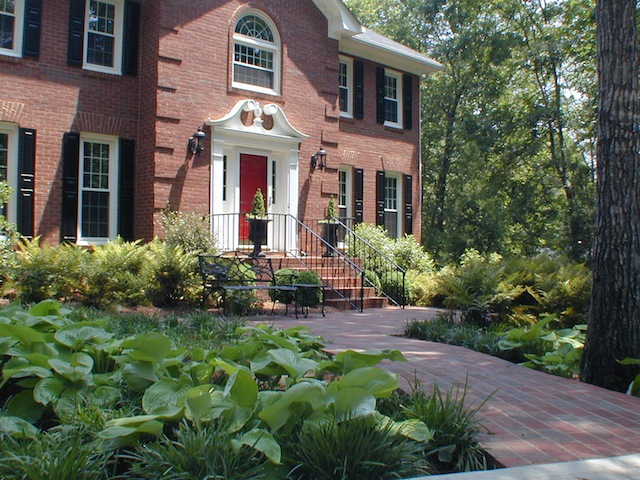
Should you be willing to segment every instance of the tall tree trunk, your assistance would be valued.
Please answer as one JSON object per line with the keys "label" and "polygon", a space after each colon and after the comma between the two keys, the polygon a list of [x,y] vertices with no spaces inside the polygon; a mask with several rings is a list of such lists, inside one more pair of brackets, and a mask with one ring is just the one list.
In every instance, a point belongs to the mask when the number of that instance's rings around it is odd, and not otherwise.
{"label": "tall tree trunk", "polygon": [[627,357],[640,358],[640,269],[639,154],[640,148],[638,86],[638,42],[636,24],[636,0],[598,0],[596,4],[599,106],[598,117],[597,169],[598,178],[593,263],[593,287],[587,339],[582,361],[582,380],[611,389],[624,391],[636,372],[630,367],[620,365],[617,361]]}

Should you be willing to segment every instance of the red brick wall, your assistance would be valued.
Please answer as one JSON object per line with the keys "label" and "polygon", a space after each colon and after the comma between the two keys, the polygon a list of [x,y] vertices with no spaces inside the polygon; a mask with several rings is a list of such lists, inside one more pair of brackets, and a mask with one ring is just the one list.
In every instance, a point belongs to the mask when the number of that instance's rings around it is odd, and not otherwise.
{"label": "red brick wall", "polygon": [[[160,210],[167,206],[184,211],[209,212],[210,167],[208,128],[204,153],[194,157],[187,152],[187,139],[209,118],[221,118],[240,100],[250,98],[265,103],[276,103],[283,109],[293,126],[309,136],[300,146],[300,218],[314,220],[323,216],[329,196],[337,192],[337,167],[343,164],[365,169],[364,221],[375,222],[375,171],[382,169],[414,174],[414,232],[420,232],[418,81],[414,81],[414,128],[410,132],[390,129],[376,123],[375,82],[375,64],[365,61],[365,116],[363,120],[340,119],[337,112],[338,43],[327,37],[327,21],[311,0],[193,1],[186,3],[182,0],[142,0],[140,38],[139,75],[135,77],[100,74],[66,65],[69,0],[44,0],[41,50],[39,59],[0,57],[0,121],[18,122],[23,127],[37,129],[37,146],[35,200],[35,230],[47,241],[58,242],[61,210],[61,150],[63,133],[70,131],[87,131],[136,140],[136,172],[135,235],[147,239],[161,234],[158,222]],[[281,39],[282,73],[281,95],[276,97],[231,88],[230,48],[233,25],[247,7],[259,8],[275,22]],[[310,172],[310,157],[322,144],[326,147],[329,170]]]}
{"label": "red brick wall", "polygon": [[102,74],[85,71],[80,67],[67,67],[67,45],[69,4],[67,0],[46,0],[43,2],[40,58],[10,58],[0,55],[0,105],[10,103],[21,106],[19,116],[0,112],[0,121],[17,122],[21,127],[37,129],[35,185],[35,230],[45,241],[56,242],[60,240],[61,206],[61,185],[62,177],[61,154],[63,133],[71,131],[87,131],[133,139],[137,139],[139,103],[137,94],[139,83],[137,78]]}
{"label": "red brick wall", "polygon": [[[337,192],[337,168],[342,164],[363,168],[365,185],[364,221],[375,223],[375,172],[381,168],[414,175],[414,231],[419,237],[420,227],[419,156],[418,79],[414,80],[414,128],[410,131],[390,129],[376,123],[375,64],[365,62],[365,116],[363,120],[340,119],[337,112],[338,43],[327,37],[327,21],[311,0],[256,0],[249,2],[237,0],[222,2],[216,8],[203,1],[192,2],[186,10],[180,0],[162,2],[159,74],[157,138],[162,151],[156,151],[157,176],[155,207],[159,209],[167,205],[187,211],[208,212],[209,164],[208,147],[201,156],[191,159],[185,156],[186,140],[207,118],[221,118],[240,100],[248,98],[264,103],[275,103],[282,107],[293,126],[310,137],[300,145],[300,219],[317,219],[323,217],[329,196]],[[236,21],[248,7],[259,9],[271,18],[278,29],[282,47],[282,74],[281,95],[276,97],[232,88],[230,54],[232,31]],[[310,157],[322,143],[328,153],[329,170],[310,172]]]}

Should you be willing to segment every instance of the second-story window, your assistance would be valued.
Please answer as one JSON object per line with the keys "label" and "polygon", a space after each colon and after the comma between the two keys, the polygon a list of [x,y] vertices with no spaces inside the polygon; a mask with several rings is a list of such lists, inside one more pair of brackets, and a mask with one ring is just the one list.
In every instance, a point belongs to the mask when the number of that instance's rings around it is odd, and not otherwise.
{"label": "second-story window", "polygon": [[353,72],[352,74],[353,66],[353,60],[341,56],[339,64],[339,102],[340,114],[343,116],[349,117],[353,116]]}
{"label": "second-story window", "polygon": [[86,44],[85,67],[97,70],[105,70],[110,72],[115,70],[119,73],[121,60],[122,44],[122,17],[123,3],[119,1],[111,2],[95,0],[89,0],[89,7],[87,13]]}
{"label": "second-story window", "polygon": [[252,12],[243,16],[236,24],[233,37],[233,86],[239,88],[277,95],[280,91],[280,40],[274,25],[264,16],[256,12]]}
{"label": "second-story window", "polygon": [[385,71],[385,92],[384,96],[385,104],[385,124],[392,126],[401,126],[401,83],[402,77],[394,72]]}
{"label": "second-story window", "polygon": [[0,0],[0,54],[15,56],[21,56],[22,46],[22,35],[24,19],[24,0]]}

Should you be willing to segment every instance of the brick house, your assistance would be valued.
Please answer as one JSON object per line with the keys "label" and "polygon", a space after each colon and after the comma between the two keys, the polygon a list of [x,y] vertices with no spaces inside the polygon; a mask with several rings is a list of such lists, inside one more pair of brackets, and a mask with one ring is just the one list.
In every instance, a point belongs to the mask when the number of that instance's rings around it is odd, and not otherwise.
{"label": "brick house", "polygon": [[[270,213],[291,215],[302,221],[321,218],[331,195],[337,197],[341,217],[385,225],[394,237],[408,232],[420,237],[420,145],[419,78],[440,68],[435,61],[362,27],[339,0],[198,0],[186,3],[176,0],[0,0],[0,177],[14,187],[14,195],[3,210],[25,236],[41,235],[48,242],[100,243],[119,235],[127,239],[149,239],[162,234],[158,220],[161,209],[217,214],[247,211],[257,186],[265,192]],[[323,147],[327,157],[313,156]]]}

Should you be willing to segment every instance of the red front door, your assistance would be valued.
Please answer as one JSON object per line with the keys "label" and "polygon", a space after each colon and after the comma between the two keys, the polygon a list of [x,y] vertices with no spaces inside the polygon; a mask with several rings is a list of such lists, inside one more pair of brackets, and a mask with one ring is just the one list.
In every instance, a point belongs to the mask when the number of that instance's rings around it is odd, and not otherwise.
{"label": "red front door", "polygon": [[248,240],[248,224],[245,220],[245,214],[251,210],[253,202],[253,197],[257,189],[260,188],[265,199],[267,199],[267,157],[263,156],[244,154],[240,154],[240,223],[239,227],[240,235],[240,240]]}

